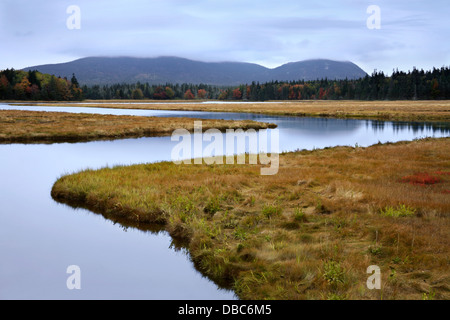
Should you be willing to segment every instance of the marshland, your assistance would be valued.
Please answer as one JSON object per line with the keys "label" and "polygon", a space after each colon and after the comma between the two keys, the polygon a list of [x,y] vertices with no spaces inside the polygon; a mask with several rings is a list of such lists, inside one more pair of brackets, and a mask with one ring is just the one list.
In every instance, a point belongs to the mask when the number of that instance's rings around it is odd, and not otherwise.
{"label": "marshland", "polygon": [[[46,142],[65,142],[72,141],[77,142],[86,141],[145,137],[154,136],[164,136],[171,135],[174,130],[181,128],[193,132],[194,124],[191,118],[173,118],[147,117],[89,114],[35,111],[11,110],[0,110],[0,143],[27,142],[31,143]],[[275,125],[247,120],[238,121],[214,120],[210,119],[203,122],[203,129],[207,130],[213,128],[223,131],[227,129],[266,129]]]}
{"label": "marshland", "polygon": [[[234,290],[241,299],[418,299],[430,294],[442,299],[448,298],[448,288],[450,187],[449,138],[383,145],[377,145],[367,148],[337,147],[325,150],[306,151],[283,154],[280,159],[281,167],[277,175],[270,177],[260,175],[257,167],[245,165],[224,166],[206,165],[176,165],[168,162],[102,169],[98,171],[89,170],[63,177],[53,186],[52,196],[58,201],[90,209],[111,218],[130,220],[138,225],[152,223],[162,224],[172,237],[186,242],[193,261],[198,269],[213,280]],[[382,291],[372,292],[365,287],[366,270],[369,265],[378,265],[384,270]],[[417,172],[427,175],[424,180]]]}
{"label": "marshland", "polygon": [[[9,185],[1,184],[5,214],[2,218],[1,243],[15,243],[5,253],[8,262],[2,265],[2,283],[12,292],[9,296],[22,297],[26,287],[29,297],[69,295],[52,275],[71,263],[80,264],[88,278],[80,297],[88,298],[99,294],[108,297],[116,297],[286,299],[447,299],[449,287],[448,269],[450,164],[448,114],[446,103],[429,105],[418,103],[408,114],[406,104],[400,103],[397,110],[390,104],[386,109],[393,110],[388,117],[377,103],[340,105],[332,109],[303,112],[298,103],[288,116],[280,114],[279,109],[289,110],[289,104],[143,104],[138,102],[131,104],[59,104],[2,107],[40,112],[61,109],[87,117],[85,113],[121,116],[134,115],[133,121],[141,121],[140,117],[159,116],[167,126],[173,119],[214,119],[256,121],[261,124],[275,124],[280,132],[280,167],[277,175],[260,176],[260,165],[176,165],[170,161],[170,152],[174,145],[168,137],[145,137],[83,143],[17,144],[1,144],[2,177]],[[382,290],[368,290],[366,268],[378,264],[382,273]],[[22,274],[29,259],[33,259],[36,274]],[[42,292],[44,279],[49,283]]]}
{"label": "marshland", "polygon": [[107,1],[0,1],[0,36],[3,47],[0,60],[0,300],[140,300],[151,301],[166,314],[257,314],[282,317],[280,311],[302,316],[306,300],[450,300],[450,81],[449,2],[399,1],[282,1],[241,1],[234,6],[228,1],[114,1]]}
{"label": "marshland", "polygon": [[[320,117],[364,119],[402,121],[450,121],[450,104],[449,100],[395,101],[359,101],[313,100],[291,101],[242,102],[200,101],[177,101],[165,103],[153,100],[106,100],[102,101],[96,100],[91,100],[77,103],[69,103],[68,105],[88,107],[131,109],[150,109],[183,111],[228,112],[257,113],[272,115],[280,115],[310,117]],[[38,105],[58,106],[58,103],[42,102]]]}

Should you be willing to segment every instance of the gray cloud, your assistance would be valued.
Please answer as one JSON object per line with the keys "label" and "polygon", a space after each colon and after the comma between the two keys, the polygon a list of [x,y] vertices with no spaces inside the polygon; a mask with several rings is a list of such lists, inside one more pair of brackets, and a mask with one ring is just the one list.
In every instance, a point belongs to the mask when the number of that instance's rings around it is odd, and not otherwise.
{"label": "gray cloud", "polygon": [[[394,68],[407,70],[415,66],[425,69],[449,64],[450,50],[446,35],[450,31],[446,13],[447,1],[433,0],[428,1],[348,0],[338,1],[326,0],[318,2],[294,0],[276,1],[222,0],[211,1],[161,0],[146,1],[104,0],[58,0],[35,2],[28,0],[3,0],[0,4],[0,40],[4,45],[0,61],[0,69],[12,67],[17,68],[46,63],[55,63],[88,56],[114,55],[149,56],[169,55],[209,61],[221,61],[228,60],[254,62],[273,67],[287,62],[315,58],[324,58],[353,61],[370,73],[374,69],[390,72]],[[375,3],[381,7],[381,30],[368,30],[366,26],[367,7]],[[78,5],[81,9],[81,30],[68,30],[66,26],[68,5]]]}

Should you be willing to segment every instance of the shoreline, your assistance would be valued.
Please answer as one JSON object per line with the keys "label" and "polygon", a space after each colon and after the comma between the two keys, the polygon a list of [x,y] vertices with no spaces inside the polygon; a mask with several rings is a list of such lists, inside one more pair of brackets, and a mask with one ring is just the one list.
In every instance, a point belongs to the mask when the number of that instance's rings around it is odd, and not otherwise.
{"label": "shoreline", "polygon": [[264,129],[275,128],[277,125],[249,120],[219,120],[184,118],[172,118],[137,116],[102,115],[96,114],[32,111],[10,110],[0,110],[0,144],[20,143],[24,144],[43,143],[60,143],[67,142],[71,143],[120,139],[150,137],[170,136],[177,129],[186,129],[192,133],[194,129],[194,121],[202,121],[202,130],[215,128],[223,132],[228,129]]}
{"label": "shoreline", "polygon": [[[446,299],[445,283],[440,266],[448,256],[447,240],[449,234],[448,197],[444,194],[450,189],[448,157],[442,149],[448,149],[450,138],[429,138],[421,140],[374,145],[366,148],[338,147],[308,151],[291,152],[280,155],[281,171],[277,176],[263,178],[257,175],[258,166],[178,166],[167,162],[90,170],[62,177],[55,182],[51,194],[56,201],[85,208],[104,215],[108,219],[119,219],[141,227],[151,223],[159,224],[173,237],[187,242],[191,258],[198,270],[223,287],[232,288],[241,299],[316,299],[336,297],[352,299],[377,299],[380,292],[364,290],[360,292],[357,284],[366,279],[364,266],[368,263],[379,265],[385,269],[394,264],[399,282],[390,283],[389,273],[384,273],[385,288],[382,294],[388,299],[420,299],[422,293],[436,291],[438,299]],[[401,183],[400,178],[425,169],[438,175],[441,183],[424,187]],[[409,210],[401,219],[383,214],[390,207],[400,212],[399,202]],[[415,274],[427,269],[427,282],[417,287]],[[335,283],[327,278],[328,268],[337,268],[339,278]],[[133,192],[114,183],[122,178],[134,187]],[[436,242],[430,242],[436,232],[443,238]],[[412,236],[410,225],[422,232]],[[384,163],[386,153],[389,159],[402,160]],[[367,164],[361,165],[361,159],[366,159]],[[333,267],[326,261],[335,261]],[[427,157],[427,163],[423,163],[423,157]]]}

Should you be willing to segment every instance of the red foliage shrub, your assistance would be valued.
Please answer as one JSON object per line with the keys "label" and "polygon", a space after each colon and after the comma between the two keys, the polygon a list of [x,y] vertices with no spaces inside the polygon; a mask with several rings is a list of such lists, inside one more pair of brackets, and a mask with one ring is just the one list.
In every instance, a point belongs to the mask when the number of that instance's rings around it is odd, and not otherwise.
{"label": "red foliage shrub", "polygon": [[404,183],[409,183],[415,185],[419,185],[423,186],[428,185],[432,185],[441,182],[441,178],[433,176],[427,173],[416,173],[416,174],[409,176],[403,177],[400,181]]}

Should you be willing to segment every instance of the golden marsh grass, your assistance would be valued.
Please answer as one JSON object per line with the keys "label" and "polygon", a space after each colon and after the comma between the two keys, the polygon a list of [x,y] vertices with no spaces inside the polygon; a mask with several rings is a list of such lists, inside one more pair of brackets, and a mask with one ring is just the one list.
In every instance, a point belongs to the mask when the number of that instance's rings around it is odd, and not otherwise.
{"label": "golden marsh grass", "polygon": [[[345,118],[357,118],[387,120],[430,120],[450,121],[450,101],[446,100],[408,101],[359,101],[347,100],[339,101],[331,100],[277,101],[261,103],[259,102],[224,104],[214,103],[210,104],[206,103],[187,101],[170,101],[167,103],[159,101],[145,101],[141,100],[129,101],[113,100],[97,101],[93,100],[78,104],[76,106],[110,108],[133,109],[183,110],[188,111],[238,112],[280,115]],[[43,103],[46,105],[72,105],[69,103]],[[152,102],[151,105],[143,103],[145,102]],[[122,104],[127,102],[131,102],[134,104]]]}
{"label": "golden marsh grass", "polygon": [[[27,142],[70,142],[141,137],[171,135],[175,129],[186,129],[191,132],[194,130],[194,118],[166,118],[160,117],[126,116],[53,112],[0,110],[0,143]],[[202,127],[205,131],[210,128],[214,128],[224,131],[228,129],[263,129],[276,126],[270,124],[247,120],[232,121],[226,120],[209,120],[202,120]]]}
{"label": "golden marsh grass", "polygon": [[[89,170],[62,177],[53,185],[52,196],[58,201],[91,209],[113,220],[126,220],[144,229],[149,223],[159,223],[175,238],[187,241],[190,254],[197,269],[218,283],[233,289],[241,299],[421,299],[425,298],[448,299],[450,287],[449,265],[450,261],[450,163],[449,158],[450,138],[441,138],[372,146],[367,148],[340,147],[281,154],[279,174],[272,176],[260,176],[260,165],[176,165],[169,162]],[[381,267],[382,290],[370,290],[366,287],[367,269],[371,264]],[[403,178],[425,172],[440,179],[423,185],[410,183]]]}

